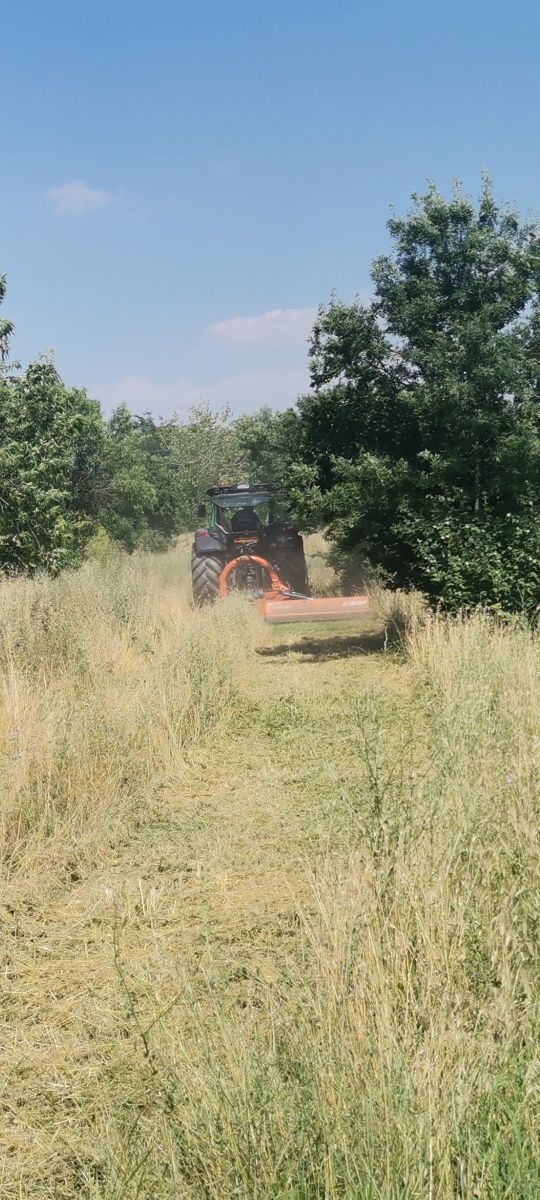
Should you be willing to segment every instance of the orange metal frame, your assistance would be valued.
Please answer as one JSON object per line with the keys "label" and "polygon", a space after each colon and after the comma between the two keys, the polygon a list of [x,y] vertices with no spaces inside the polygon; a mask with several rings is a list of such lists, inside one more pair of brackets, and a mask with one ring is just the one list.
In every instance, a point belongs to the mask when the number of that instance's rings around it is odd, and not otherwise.
{"label": "orange metal frame", "polygon": [[284,599],[291,596],[290,590],[283,582],[277,572],[268,561],[260,556],[251,554],[239,556],[227,563],[221,573],[219,583],[219,590],[222,597],[228,595],[228,579],[232,572],[243,563],[250,562],[262,567],[266,572],[269,578],[271,586],[264,594],[264,599]]}
{"label": "orange metal frame", "polygon": [[363,594],[350,597],[329,597],[313,598],[300,595],[291,590],[281,579],[276,569],[266,560],[260,556],[252,554],[245,554],[233,559],[224,567],[219,579],[219,590],[222,597],[227,596],[229,591],[228,581],[231,574],[242,563],[250,562],[262,567],[268,576],[270,586],[256,602],[257,607],[266,622],[270,624],[279,624],[306,621],[334,621],[355,620],[363,616],[369,608],[369,598]]}

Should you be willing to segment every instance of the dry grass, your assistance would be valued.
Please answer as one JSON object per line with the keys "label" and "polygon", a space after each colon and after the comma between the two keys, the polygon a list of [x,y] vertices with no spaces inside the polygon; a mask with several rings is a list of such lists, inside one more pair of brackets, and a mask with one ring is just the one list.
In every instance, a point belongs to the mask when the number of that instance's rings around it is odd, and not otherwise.
{"label": "dry grass", "polygon": [[376,597],[374,616],[361,631],[316,627],[266,632],[243,602],[194,615],[189,605],[185,546],[176,554],[90,565],[57,581],[8,582],[0,587],[2,801],[2,1108],[0,1197],[100,1200],[338,1200],[397,1200],[403,1197],[533,1200],[540,1186],[539,942],[540,650],[527,630],[500,628],[480,617],[467,622],[427,620],[415,598]]}
{"label": "dry grass", "polygon": [[309,568],[309,577],[312,591],[315,596],[324,596],[339,593],[339,577],[328,561],[328,543],[322,533],[315,533],[305,537],[304,541],[306,556]]}

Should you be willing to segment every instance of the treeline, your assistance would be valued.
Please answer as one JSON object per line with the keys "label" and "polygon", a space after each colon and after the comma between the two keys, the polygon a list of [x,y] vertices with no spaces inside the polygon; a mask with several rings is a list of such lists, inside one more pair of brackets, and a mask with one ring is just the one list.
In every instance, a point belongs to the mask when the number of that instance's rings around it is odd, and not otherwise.
{"label": "treeline", "polygon": [[[332,302],[319,310],[309,346],[310,392],[283,414],[267,410],[232,421],[201,407],[186,420],[161,422],[120,409],[107,421],[85,391],[66,389],[50,361],[37,362],[22,375],[5,371],[0,383],[0,561],[5,570],[54,569],[80,560],[97,529],[124,548],[165,548],[180,531],[194,528],[202,492],[217,479],[249,478],[273,482],[285,491],[303,528],[327,527],[336,563],[350,582],[360,583],[369,573],[394,586],[419,588],[434,602],[453,609],[481,604],[499,612],[534,611],[540,602],[540,227],[495,201],[487,178],[477,205],[456,188],[448,201],[432,185],[405,217],[388,221],[392,250],[372,264],[373,298],[369,304]],[[11,328],[0,322],[0,346],[5,352]]]}
{"label": "treeline", "polygon": [[[121,406],[106,420],[98,403],[82,389],[66,387],[50,359],[35,361],[25,372],[0,371],[0,567],[6,572],[31,572],[41,567],[53,572],[78,564],[89,550],[114,544],[126,550],[165,550],[179,533],[195,528],[199,504],[206,488],[221,478],[232,479],[259,470],[279,476],[274,464],[274,424],[280,424],[269,410],[231,422],[228,413],[214,414],[205,406],[192,410],[187,419],[155,420],[149,413],[138,417]],[[5,321],[0,328],[3,353],[7,356],[10,325]],[[5,291],[5,281],[0,279],[0,299]]]}

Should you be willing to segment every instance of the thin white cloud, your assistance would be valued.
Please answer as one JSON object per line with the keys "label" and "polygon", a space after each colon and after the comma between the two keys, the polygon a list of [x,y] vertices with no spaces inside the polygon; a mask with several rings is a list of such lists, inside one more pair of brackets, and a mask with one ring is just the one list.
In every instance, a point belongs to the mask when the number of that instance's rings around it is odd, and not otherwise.
{"label": "thin white cloud", "polygon": [[51,188],[47,194],[47,199],[53,204],[55,212],[59,215],[69,215],[82,216],[96,210],[105,208],[113,202],[114,198],[113,193],[93,188],[81,180],[74,180],[59,187]]}
{"label": "thin white cloud", "polygon": [[148,411],[156,415],[170,416],[174,411],[184,415],[189,409],[204,398],[204,388],[198,388],[188,380],[181,379],[174,382],[163,383],[146,376],[128,376],[111,383],[97,385],[90,390],[101,402],[108,412],[120,405],[125,405],[134,413],[139,415]]}
{"label": "thin white cloud", "polygon": [[218,322],[209,327],[209,334],[214,341],[226,347],[235,347],[252,345],[283,346],[292,346],[300,344],[306,340],[314,323],[317,309],[311,308],[302,308],[277,309],[253,316],[242,316]]}
{"label": "thin white cloud", "polygon": [[92,394],[97,396],[108,413],[120,404],[125,404],[135,415],[149,411],[155,416],[169,417],[175,412],[184,417],[191,408],[202,402],[208,402],[215,411],[227,406],[234,415],[254,411],[266,404],[278,410],[293,404],[300,393],[307,390],[309,383],[307,370],[304,366],[298,369],[261,370],[224,377],[208,383],[198,384],[186,379],[164,383],[156,381],[149,377],[127,377],[110,384],[97,385],[90,389]]}

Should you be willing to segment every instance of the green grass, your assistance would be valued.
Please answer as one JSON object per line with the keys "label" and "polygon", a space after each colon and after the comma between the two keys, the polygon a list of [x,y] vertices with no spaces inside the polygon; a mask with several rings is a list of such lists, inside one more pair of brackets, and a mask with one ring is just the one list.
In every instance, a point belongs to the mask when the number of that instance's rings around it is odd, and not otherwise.
{"label": "green grass", "polygon": [[[256,1200],[531,1199],[540,1193],[539,818],[540,798],[540,652],[538,642],[523,628],[503,628],[479,616],[466,622],[423,619],[415,603],[379,595],[363,629],[311,626],[268,631],[241,601],[196,614],[189,607],[185,547],[175,554],[90,565],[62,579],[7,583],[0,588],[3,682],[0,734],[3,786],[2,950],[3,954],[1,1196],[93,1200]],[[329,589],[320,545],[315,545],[320,590]]]}

